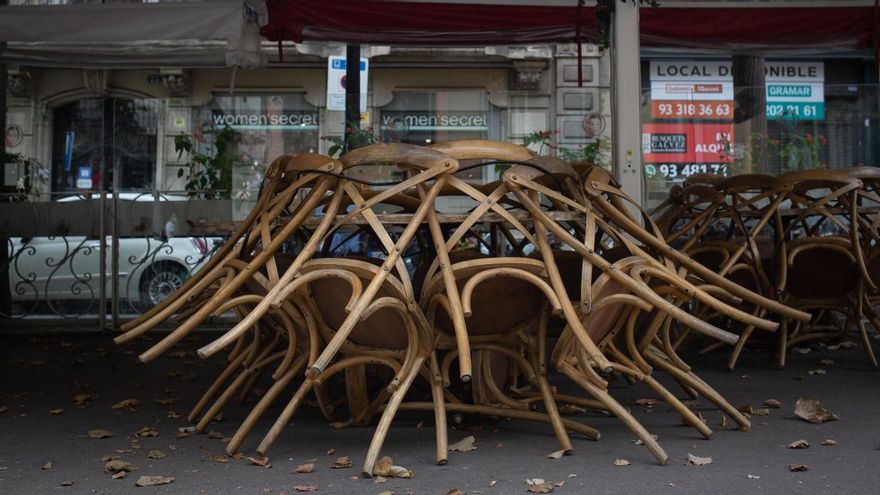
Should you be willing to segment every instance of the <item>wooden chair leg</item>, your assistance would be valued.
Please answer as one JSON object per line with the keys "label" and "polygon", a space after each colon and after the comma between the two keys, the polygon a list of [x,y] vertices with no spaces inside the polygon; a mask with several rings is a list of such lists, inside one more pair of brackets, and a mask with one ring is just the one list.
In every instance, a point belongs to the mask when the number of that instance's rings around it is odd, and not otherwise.
{"label": "wooden chair leg", "polygon": [[605,405],[609,411],[619,418],[644,444],[655,457],[660,465],[664,465],[668,460],[668,456],[656,440],[651,435],[627,410],[605,391],[596,386],[588,380],[584,378],[580,372],[567,363],[563,363],[559,370],[570,378],[582,388]]}
{"label": "wooden chair leg", "polygon": [[436,354],[434,351],[430,357],[430,368],[432,396],[434,407],[436,439],[436,463],[439,465],[446,465],[448,457],[448,436],[446,411],[442,378]]}
{"label": "wooden chair leg", "polygon": [[574,451],[573,446],[564,426],[549,384],[544,376],[538,376],[538,382],[547,414],[550,419],[551,425],[563,451],[567,455]]}
{"label": "wooden chair leg", "polygon": [[419,356],[413,361],[413,366],[398,388],[392,395],[384,410],[374,434],[366,455],[362,472],[363,476],[368,478],[372,477],[373,468],[379,455],[392,422],[404,397],[418,374],[426,358],[425,356]]}
{"label": "wooden chair leg", "polygon": [[713,432],[698,416],[685,405],[666,388],[650,375],[645,375],[643,380],[660,398],[671,406],[679,413],[685,423],[693,427],[702,435],[707,439],[710,438]]}
{"label": "wooden chair leg", "polygon": [[747,326],[743,331],[729,358],[728,362],[727,367],[729,371],[733,371],[740,356],[748,339],[754,330],[754,326]]}
{"label": "wooden chair leg", "polygon": [[242,352],[234,360],[230,362],[221,374],[216,378],[212,384],[199,400],[188,415],[188,421],[195,422],[209,402],[219,391],[223,385],[232,375],[236,370],[240,370],[243,362],[247,356],[247,353]]}
{"label": "wooden chair leg", "polygon": [[196,425],[196,431],[200,433],[204,431],[218,414],[229,400],[245,383],[252,375],[246,369],[242,369],[240,373],[230,385],[220,396],[202,417]]}
{"label": "wooden chair leg", "polygon": [[871,339],[860,315],[855,315],[853,319],[855,320],[859,331],[863,347],[868,358],[869,363],[874,370],[878,370],[878,361],[873,351]]}
{"label": "wooden chair leg", "polygon": [[256,452],[261,455],[265,455],[280,433],[286,427],[296,410],[305,398],[312,388],[314,383],[312,379],[307,378],[298,389],[277,419],[258,447]]}
{"label": "wooden chair leg", "polygon": [[778,356],[777,363],[777,369],[785,369],[788,343],[788,321],[784,319],[779,332]]}
{"label": "wooden chair leg", "polygon": [[345,376],[345,384],[349,413],[356,426],[365,426],[371,418],[365,413],[369,406],[369,399],[367,395],[366,370],[366,365],[360,364],[345,368],[344,372]]}
{"label": "wooden chair leg", "polygon": [[242,423],[226,447],[226,452],[230,455],[235,454],[246,437],[262,415],[274,401],[280,393],[284,391],[296,375],[301,372],[305,364],[304,358],[301,362],[293,366],[278,379],[261,398]]}
{"label": "wooden chair leg", "polygon": [[685,372],[673,365],[664,358],[652,352],[648,352],[644,355],[652,365],[677,378],[685,382],[718,407],[735,421],[739,425],[741,430],[746,431],[750,430],[751,424],[749,420],[716,391],[690,372]]}

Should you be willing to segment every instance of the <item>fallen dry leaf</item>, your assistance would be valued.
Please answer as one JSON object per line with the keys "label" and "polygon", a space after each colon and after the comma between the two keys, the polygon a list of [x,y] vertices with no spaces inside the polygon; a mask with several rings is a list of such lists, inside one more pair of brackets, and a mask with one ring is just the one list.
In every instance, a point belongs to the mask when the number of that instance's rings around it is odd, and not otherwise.
{"label": "fallen dry leaf", "polygon": [[475,442],[475,436],[468,436],[456,443],[449,445],[448,450],[451,451],[466,452],[474,450],[477,448],[474,444]]}
{"label": "fallen dry leaf", "polygon": [[315,468],[315,464],[313,463],[309,463],[305,464],[302,464],[297,466],[294,470],[295,473],[304,473],[302,474],[310,473],[314,472]]}
{"label": "fallen dry leaf", "polygon": [[84,408],[88,406],[91,401],[96,397],[91,394],[78,394],[74,396],[73,395],[72,399],[75,404],[77,408]]}
{"label": "fallen dry leaf", "polygon": [[565,453],[565,450],[559,450],[557,451],[556,451],[546,455],[547,458],[554,459],[558,459],[562,458]]}
{"label": "fallen dry leaf", "polygon": [[49,410],[49,414],[52,415],[59,415],[63,413],[64,411],[64,409],[60,409],[53,409]]}
{"label": "fallen dry leaf", "polygon": [[325,455],[329,456],[335,453],[335,449],[333,448],[331,448],[326,451]]}
{"label": "fallen dry leaf", "polygon": [[210,439],[222,439],[224,436],[221,432],[213,430],[209,430],[208,434],[207,432],[207,437]]}
{"label": "fallen dry leaf", "polygon": [[450,490],[445,494],[448,495],[466,495],[466,492],[464,492],[456,488]]}
{"label": "fallen dry leaf", "polygon": [[711,457],[701,457],[688,453],[687,465],[694,465],[699,466],[706,465],[710,464],[714,462]]}
{"label": "fallen dry leaf", "polygon": [[790,449],[804,449],[809,448],[810,445],[808,441],[804,439],[799,439],[789,444],[788,447]]}
{"label": "fallen dry leaf", "polygon": [[[638,439],[633,441],[635,445],[644,445],[644,441],[640,439]],[[653,440],[657,440],[658,436],[655,434],[651,434],[650,436]]]}
{"label": "fallen dry leaf", "polygon": [[561,487],[565,485],[565,480],[561,480],[556,482],[553,484],[555,487]]}
{"label": "fallen dry leaf", "polygon": [[840,419],[828,410],[820,406],[819,401],[814,399],[807,399],[799,398],[796,403],[794,413],[796,416],[806,421],[816,424],[821,424],[827,421],[832,421]]}
{"label": "fallen dry leaf", "polygon": [[163,485],[171,483],[174,481],[174,477],[154,476],[142,476],[136,481],[135,485],[139,487],[143,487]]}
{"label": "fallen dry leaf", "polygon": [[272,468],[268,457],[256,457],[258,458],[251,457],[247,457],[248,464],[256,465],[267,468]]}
{"label": "fallen dry leaf", "polygon": [[719,424],[721,429],[726,429],[728,425],[728,421],[726,416],[722,416]]}
{"label": "fallen dry leaf", "polygon": [[630,461],[629,461],[625,459],[617,459],[613,462],[615,466],[627,466],[631,465]]}
{"label": "fallen dry leaf", "polygon": [[817,375],[821,376],[826,375],[826,370],[819,368],[821,369],[809,370],[808,373],[810,375]]}
{"label": "fallen dry leaf", "polygon": [[122,479],[126,477],[128,473],[125,471],[119,471],[111,476],[112,479]]}
{"label": "fallen dry leaf", "polygon": [[374,466],[373,470],[373,474],[376,475],[389,478],[413,478],[413,472],[401,466],[394,465],[392,457],[385,456],[378,460]]}
{"label": "fallen dry leaf", "polygon": [[382,476],[376,476],[373,481],[374,481],[375,484],[379,484],[387,482],[387,478],[386,478]]}
{"label": "fallen dry leaf", "polygon": [[339,469],[351,467],[352,463],[348,456],[344,456],[336,459],[329,465],[330,468],[335,469]]}
{"label": "fallen dry leaf", "polygon": [[163,459],[167,456],[166,455],[165,453],[159,450],[150,450],[148,454],[148,458],[153,459]]}
{"label": "fallen dry leaf", "polygon": [[835,364],[833,360],[829,358],[824,358],[819,361],[820,366],[821,365],[826,366],[832,366]]}
{"label": "fallen dry leaf", "polygon": [[60,486],[64,486],[66,487],[71,486],[75,483],[72,481],[62,481],[61,483],[60,481]]}
{"label": "fallen dry leaf", "polygon": [[547,482],[543,479],[537,478],[532,479],[527,479],[525,483],[529,486],[528,491],[532,493],[549,493],[553,491],[553,485]]}
{"label": "fallen dry leaf", "polygon": [[396,494],[392,491],[386,490],[384,491],[379,493],[378,495],[394,495]]}
{"label": "fallen dry leaf", "polygon": [[764,401],[764,405],[770,408],[772,408],[776,409],[781,408],[781,402],[775,399],[769,399]]}
{"label": "fallen dry leaf", "polygon": [[826,439],[821,442],[820,445],[825,446],[833,446],[837,444],[837,441],[836,441],[832,439]]}
{"label": "fallen dry leaf", "polygon": [[107,473],[114,474],[122,471],[127,472],[132,472],[137,469],[128,462],[117,459],[111,460],[105,464],[104,468]]}
{"label": "fallen dry leaf", "polygon": [[145,427],[140,430],[136,431],[134,435],[138,437],[146,438],[159,436],[159,432],[152,427]]}
{"label": "fallen dry leaf", "polygon": [[127,409],[131,412],[137,412],[141,404],[140,400],[134,399],[127,399],[116,403],[112,405],[112,409]]}
{"label": "fallen dry leaf", "polygon": [[329,424],[332,428],[336,429],[340,429],[347,428],[350,426],[350,422],[344,421],[346,422],[332,422]]}
{"label": "fallen dry leaf", "polygon": [[293,487],[296,492],[315,492],[318,488],[317,486],[313,485],[297,485]]}
{"label": "fallen dry leaf", "polygon": [[8,412],[8,407],[5,405],[0,405],[0,413],[3,413]]}
{"label": "fallen dry leaf", "polygon": [[635,404],[639,406],[648,407],[652,407],[657,404],[657,400],[648,398],[650,399],[641,398],[643,399],[639,399],[635,400]]}
{"label": "fallen dry leaf", "polygon": [[93,429],[88,432],[88,436],[93,439],[101,439],[113,437],[113,433],[109,431],[102,429]]}
{"label": "fallen dry leaf", "polygon": [[180,399],[174,398],[165,398],[163,399],[154,399],[154,403],[155,402],[160,405],[171,405],[180,402]]}
{"label": "fallen dry leaf", "polygon": [[796,472],[809,471],[809,466],[804,464],[790,464],[788,469],[792,472]]}
{"label": "fallen dry leaf", "polygon": [[41,470],[45,470],[52,469],[53,465],[53,463],[51,462],[47,462],[41,466]]}
{"label": "fallen dry leaf", "polygon": [[758,408],[753,410],[753,414],[757,416],[766,416],[770,414],[769,408]]}

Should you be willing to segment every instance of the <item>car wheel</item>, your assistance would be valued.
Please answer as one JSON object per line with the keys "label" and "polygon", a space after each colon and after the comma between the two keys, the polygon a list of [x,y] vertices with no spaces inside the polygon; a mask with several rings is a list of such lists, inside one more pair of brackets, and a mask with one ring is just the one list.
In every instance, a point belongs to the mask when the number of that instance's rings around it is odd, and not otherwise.
{"label": "car wheel", "polygon": [[157,263],[146,268],[141,280],[140,289],[140,298],[143,305],[150,307],[157,305],[174,293],[184,282],[188,275],[187,270],[179,265],[172,263]]}

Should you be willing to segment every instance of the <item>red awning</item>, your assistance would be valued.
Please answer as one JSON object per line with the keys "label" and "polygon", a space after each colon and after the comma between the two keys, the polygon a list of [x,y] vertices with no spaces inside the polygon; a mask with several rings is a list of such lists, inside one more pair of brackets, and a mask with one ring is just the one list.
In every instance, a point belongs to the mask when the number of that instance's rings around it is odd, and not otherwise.
{"label": "red awning", "polygon": [[712,8],[645,8],[641,9],[640,24],[642,43],[648,45],[679,46],[693,46],[717,48],[799,48],[815,46],[836,46],[842,48],[864,48],[873,46],[877,28],[874,7],[786,7],[752,8],[736,7]]}
{"label": "red awning", "polygon": [[[301,42],[307,40],[384,44],[453,45],[479,45],[574,41],[579,26],[584,40],[596,40],[596,11],[594,7],[577,7],[577,0],[528,1],[524,0],[449,0],[442,2],[427,0],[267,0],[269,22],[260,30],[263,36],[272,41],[286,40]],[[861,48],[874,46],[877,36],[876,7],[764,7],[676,8],[641,8],[641,35],[643,44],[657,46],[692,46],[718,48],[776,48],[822,46]]]}
{"label": "red awning", "polygon": [[581,26],[583,39],[596,39],[596,21],[594,8],[578,8],[578,1],[532,2],[499,1],[447,2],[384,0],[267,0],[269,23],[261,28],[261,35],[272,41],[288,40],[298,42],[307,40],[381,44],[455,45],[478,45],[553,42],[573,42]]}

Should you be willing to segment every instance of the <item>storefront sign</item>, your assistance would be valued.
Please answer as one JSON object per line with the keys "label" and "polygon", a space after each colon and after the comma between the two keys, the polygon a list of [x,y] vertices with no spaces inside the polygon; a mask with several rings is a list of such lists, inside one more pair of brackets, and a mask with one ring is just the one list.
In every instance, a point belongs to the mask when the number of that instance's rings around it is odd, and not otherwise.
{"label": "storefront sign", "polygon": [[733,141],[733,124],[644,124],[642,132],[642,150],[644,162],[654,164],[714,164],[731,162],[732,158],[727,151]]}
{"label": "storefront sign", "polygon": [[405,130],[414,131],[484,131],[488,130],[488,116],[484,113],[470,113],[466,112],[437,114],[423,113],[415,114],[409,113],[383,112],[381,119],[381,129],[397,131]]}
{"label": "storefront sign", "polygon": [[824,101],[824,62],[781,62],[771,61],[765,63],[767,110],[767,117],[773,119],[824,120],[825,116]]}
{"label": "storefront sign", "polygon": [[303,111],[285,111],[277,112],[237,110],[228,111],[214,109],[211,115],[211,122],[216,127],[228,126],[240,130],[285,130],[298,131],[315,130],[319,128],[319,118],[317,112]]}
{"label": "storefront sign", "polygon": [[[327,98],[327,110],[338,111],[345,111],[345,97],[346,93],[345,89],[346,79],[346,57],[340,56],[329,56],[328,61]],[[365,112],[367,107],[368,79],[368,60],[365,58],[360,58],[360,112]]]}
{"label": "storefront sign", "polygon": [[732,121],[734,93],[730,62],[716,61],[651,61],[650,66],[651,101],[651,114],[653,119],[676,119]]}

